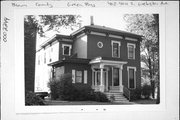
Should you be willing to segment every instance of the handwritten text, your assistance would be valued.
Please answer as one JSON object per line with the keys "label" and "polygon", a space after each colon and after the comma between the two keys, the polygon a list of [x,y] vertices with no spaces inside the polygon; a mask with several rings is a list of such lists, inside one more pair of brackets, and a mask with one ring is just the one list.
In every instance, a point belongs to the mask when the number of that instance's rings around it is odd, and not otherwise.
{"label": "handwritten text", "polygon": [[24,4],[12,3],[12,7],[27,7],[27,4]]}
{"label": "handwritten text", "polygon": [[8,28],[8,24],[10,19],[6,17],[4,19],[2,28],[3,32],[3,41],[6,42],[7,42],[7,36]]}
{"label": "handwritten text", "polygon": [[44,7],[53,8],[53,5],[48,2],[44,3],[40,3],[36,2],[35,5],[36,6],[40,7]]}
{"label": "handwritten text", "polygon": [[92,3],[86,2],[81,3],[75,2],[68,2],[67,5],[69,7],[96,7],[96,5]]}

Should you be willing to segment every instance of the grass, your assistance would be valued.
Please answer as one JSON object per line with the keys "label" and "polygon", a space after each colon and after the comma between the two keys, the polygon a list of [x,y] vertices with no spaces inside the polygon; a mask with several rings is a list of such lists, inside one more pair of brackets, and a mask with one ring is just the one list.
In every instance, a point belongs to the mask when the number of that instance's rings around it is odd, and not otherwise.
{"label": "grass", "polygon": [[135,105],[138,104],[136,105],[141,104],[156,104],[156,100],[154,99],[142,99],[133,101],[130,103],[119,103],[115,102],[117,103],[108,102],[104,102],[90,101],[69,101],[55,100],[45,99],[45,104],[48,105],[53,105],[51,106],[56,105],[133,105],[131,104]]}
{"label": "grass", "polygon": [[156,99],[141,99],[139,100],[132,101],[136,104],[156,104]]}

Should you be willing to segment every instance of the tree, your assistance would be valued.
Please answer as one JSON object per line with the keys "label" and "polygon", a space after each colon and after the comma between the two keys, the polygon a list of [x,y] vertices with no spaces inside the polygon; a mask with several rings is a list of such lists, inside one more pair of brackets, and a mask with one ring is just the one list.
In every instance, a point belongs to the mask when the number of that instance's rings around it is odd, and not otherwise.
{"label": "tree", "polygon": [[34,91],[34,85],[35,67],[35,63],[36,45],[36,37],[37,33],[42,37],[46,36],[45,35],[44,33],[51,30],[60,32],[60,28],[64,27],[65,28],[69,28],[73,30],[74,28],[78,27],[81,21],[80,22],[80,17],[82,16],[76,15],[42,15],[36,16],[32,15],[28,15],[24,17],[24,43],[25,61],[25,89],[28,91]]}
{"label": "tree", "polygon": [[[158,83],[159,83],[159,18],[158,14],[126,14],[125,16],[124,14],[124,19],[127,23],[127,31],[131,32],[144,36],[142,41],[141,44],[141,62],[143,62],[145,66],[143,70],[148,71],[148,75],[150,79],[152,90],[152,95],[154,99],[155,84],[156,86],[155,82]],[[159,88],[159,85],[158,86]]]}

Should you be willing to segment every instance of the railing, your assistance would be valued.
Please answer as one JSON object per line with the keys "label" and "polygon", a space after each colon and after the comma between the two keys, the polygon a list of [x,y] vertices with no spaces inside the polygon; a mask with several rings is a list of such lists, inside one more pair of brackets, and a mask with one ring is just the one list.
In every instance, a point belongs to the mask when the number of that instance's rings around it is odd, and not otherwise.
{"label": "railing", "polygon": [[130,100],[129,101],[131,100],[131,93],[129,89],[127,87],[123,86],[123,92],[125,96],[126,97]]}

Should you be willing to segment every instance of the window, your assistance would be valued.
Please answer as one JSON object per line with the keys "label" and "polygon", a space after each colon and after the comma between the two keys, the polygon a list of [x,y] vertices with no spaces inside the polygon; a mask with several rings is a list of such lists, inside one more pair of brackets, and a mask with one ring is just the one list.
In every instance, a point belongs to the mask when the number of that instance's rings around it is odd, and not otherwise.
{"label": "window", "polygon": [[115,57],[119,58],[120,56],[120,44],[121,46],[120,42],[116,41],[112,41],[111,43],[112,47],[112,57]]}
{"label": "window", "polygon": [[82,83],[82,71],[76,71],[76,79],[75,77],[76,83]]}
{"label": "window", "polygon": [[71,45],[65,44],[62,45],[63,49],[63,55],[67,55],[70,56],[71,52]]}
{"label": "window", "polygon": [[135,59],[135,46],[136,48],[135,44],[128,43],[127,45],[128,49],[128,59]]}
{"label": "window", "polygon": [[136,73],[136,68],[134,67],[128,67],[128,85],[130,89],[131,87],[133,90],[136,86],[136,78],[135,75],[136,77],[135,71]]}

